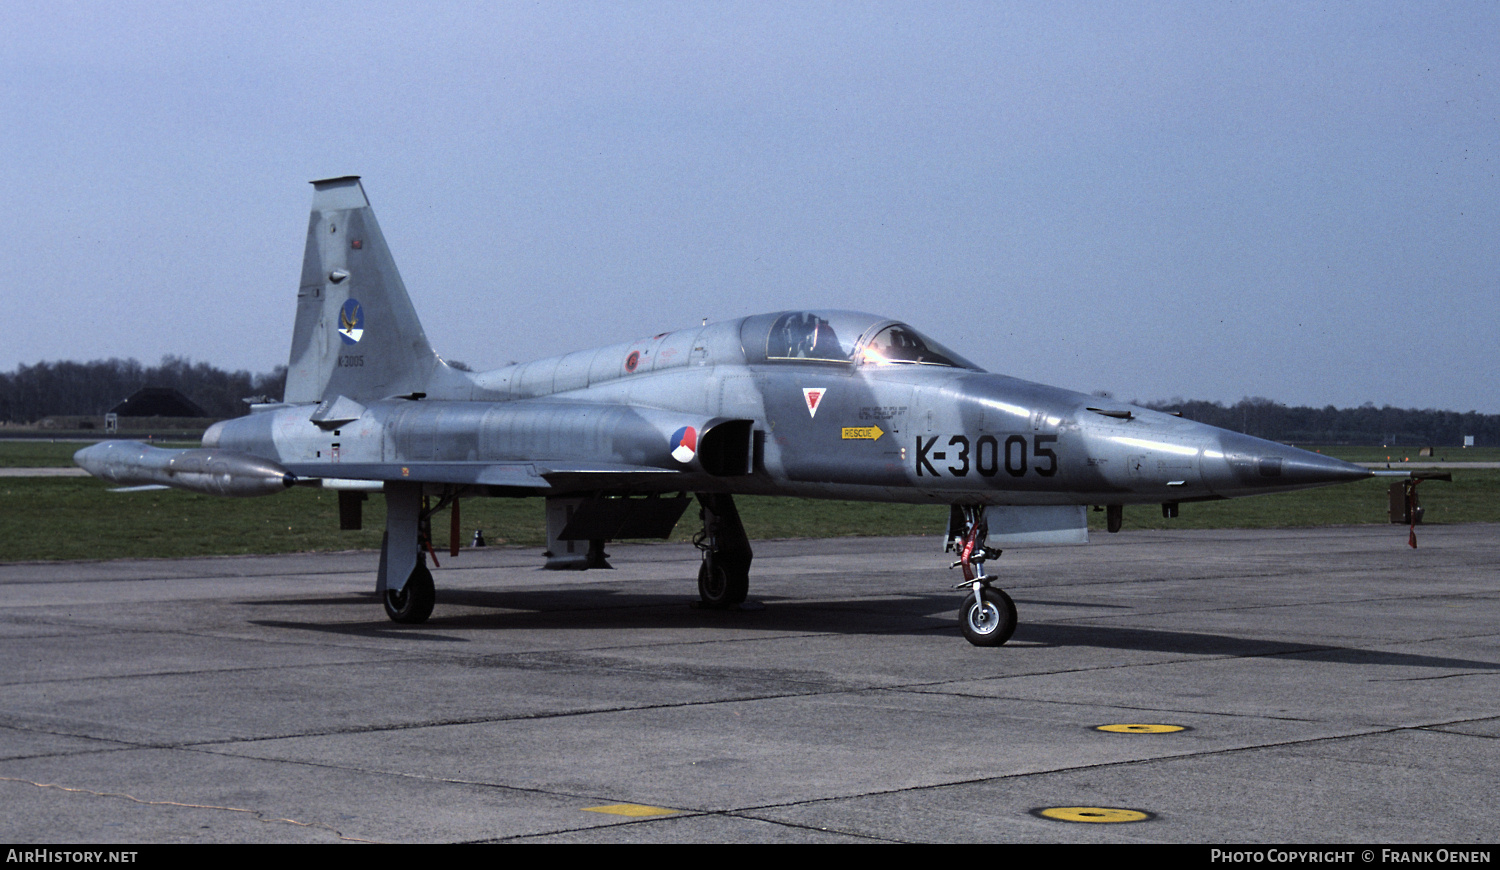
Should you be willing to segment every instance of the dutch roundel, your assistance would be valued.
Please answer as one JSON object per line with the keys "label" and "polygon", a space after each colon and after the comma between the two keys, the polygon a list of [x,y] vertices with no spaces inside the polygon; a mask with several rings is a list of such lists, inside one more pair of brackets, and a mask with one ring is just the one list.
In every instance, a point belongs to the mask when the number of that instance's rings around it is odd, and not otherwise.
{"label": "dutch roundel", "polygon": [[676,431],[673,435],[670,442],[670,449],[672,457],[681,464],[688,464],[696,454],[698,435],[694,427],[686,426]]}

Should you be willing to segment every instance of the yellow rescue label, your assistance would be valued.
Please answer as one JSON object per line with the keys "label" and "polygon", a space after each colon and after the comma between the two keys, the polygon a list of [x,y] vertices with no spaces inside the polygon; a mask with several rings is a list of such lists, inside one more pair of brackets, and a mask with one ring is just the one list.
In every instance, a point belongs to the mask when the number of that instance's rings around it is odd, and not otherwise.
{"label": "yellow rescue label", "polygon": [[1115,823],[1144,821],[1153,817],[1150,813],[1132,809],[1100,807],[1053,807],[1034,811],[1038,816],[1061,821],[1091,823]]}
{"label": "yellow rescue label", "polygon": [[866,427],[842,427],[842,440],[867,440],[874,441],[879,439],[885,433],[878,426],[870,426]]}

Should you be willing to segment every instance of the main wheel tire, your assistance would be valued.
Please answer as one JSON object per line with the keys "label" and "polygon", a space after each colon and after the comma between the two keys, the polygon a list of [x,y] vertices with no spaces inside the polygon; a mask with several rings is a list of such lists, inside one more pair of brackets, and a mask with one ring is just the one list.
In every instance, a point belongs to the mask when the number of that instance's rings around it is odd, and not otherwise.
{"label": "main wheel tire", "polygon": [[388,590],[384,596],[384,605],[386,613],[392,621],[403,624],[418,624],[426,621],[433,611],[435,602],[435,590],[432,575],[425,565],[419,564],[413,571],[401,591],[397,592]]}
{"label": "main wheel tire", "polygon": [[987,587],[981,590],[982,601],[971,593],[965,600],[959,615],[963,634],[971,644],[983,647],[1001,646],[1009,640],[1017,625],[1017,613],[1013,602],[1003,590]]}
{"label": "main wheel tire", "polygon": [[736,607],[744,602],[748,593],[748,570],[739,569],[735,566],[726,565],[723,559],[705,559],[701,565],[698,580],[700,598],[704,606],[711,609],[727,609]]}

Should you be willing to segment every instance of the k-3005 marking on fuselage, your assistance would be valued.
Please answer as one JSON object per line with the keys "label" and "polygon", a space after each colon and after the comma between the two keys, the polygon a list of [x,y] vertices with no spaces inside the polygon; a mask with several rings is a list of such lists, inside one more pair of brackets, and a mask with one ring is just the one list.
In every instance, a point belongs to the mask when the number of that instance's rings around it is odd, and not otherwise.
{"label": "k-3005 marking on fuselage", "polygon": [[[916,476],[939,476],[944,472],[954,477],[967,477],[971,471],[982,477],[994,477],[1002,472],[1012,477],[1024,477],[1029,471],[1042,477],[1053,477],[1059,470],[1057,453],[1051,447],[1059,441],[1057,435],[1030,435],[1007,435],[1002,442],[998,436],[982,435],[972,439],[966,435],[951,435],[944,443],[953,450],[937,450],[933,448],[944,436],[916,437]],[[950,461],[940,470],[933,462]],[[1033,460],[1028,464],[1028,449]]]}

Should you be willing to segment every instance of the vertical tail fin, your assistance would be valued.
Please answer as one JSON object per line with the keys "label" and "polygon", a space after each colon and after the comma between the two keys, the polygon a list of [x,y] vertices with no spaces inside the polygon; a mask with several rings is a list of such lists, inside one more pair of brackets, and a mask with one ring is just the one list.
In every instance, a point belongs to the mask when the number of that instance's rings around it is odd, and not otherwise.
{"label": "vertical tail fin", "polygon": [[431,349],[357,175],[312,182],[315,190],[309,224],[285,394],[285,402],[317,402],[342,394],[359,402],[428,391],[434,379],[447,373],[447,368]]}

